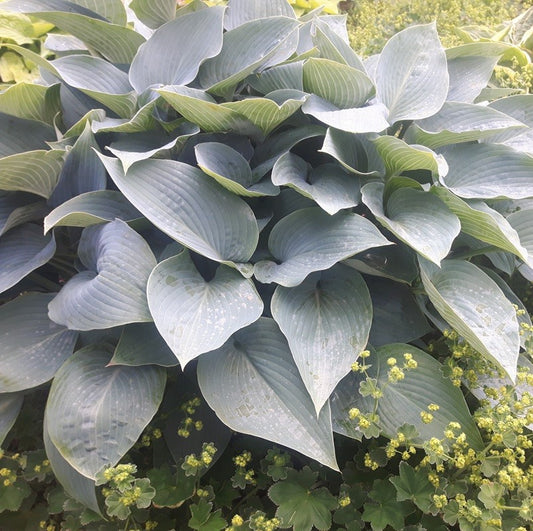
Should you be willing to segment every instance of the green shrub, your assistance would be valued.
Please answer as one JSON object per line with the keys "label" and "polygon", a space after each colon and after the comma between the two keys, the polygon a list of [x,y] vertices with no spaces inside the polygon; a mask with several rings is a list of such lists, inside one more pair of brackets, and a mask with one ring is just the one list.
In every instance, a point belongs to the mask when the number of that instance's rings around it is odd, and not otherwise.
{"label": "green shrub", "polygon": [[[488,448],[460,390],[457,367],[429,352],[429,341],[448,328],[458,332],[452,339],[493,365],[510,394],[530,355],[523,333],[532,323],[508,283],[510,274],[532,279],[533,225],[530,95],[512,96],[481,105],[495,94],[486,88],[496,63],[510,45],[489,42],[443,50],[434,24],[414,26],[390,39],[377,61],[362,62],[349,46],[343,18],[312,14],[297,20],[288,2],[230,0],[228,11],[194,2],[175,12],[174,2],[135,0],[131,5],[140,22],[131,30],[121,1],[59,7],[55,1],[5,2],[2,8],[33,13],[75,37],[54,62],[21,50],[41,68],[42,84],[17,83],[0,94],[0,121],[7,134],[0,139],[0,290],[3,304],[0,308],[0,441],[6,437],[27,395],[49,391],[44,412],[43,441],[47,457],[32,465],[51,470],[70,497],[76,509],[87,526],[99,512],[130,523],[146,521],[148,506],[176,508],[189,499],[187,525],[198,530],[223,529],[234,497],[218,482],[211,490],[199,481],[226,447],[234,431],[287,447],[326,466],[285,471],[285,459],[271,454],[260,483],[246,452],[235,457],[231,489],[264,489],[278,508],[275,516],[250,502],[245,520],[250,529],[328,527],[338,502],[357,495],[339,489],[342,448],[355,449],[350,440],[334,443],[334,433],[371,440],[362,460],[372,469],[387,452],[389,442],[399,438],[427,453],[427,461],[397,466],[400,475],[430,473],[448,450],[483,452]],[[396,528],[416,509],[442,518],[444,506],[466,493],[426,489],[424,496],[442,496],[437,507],[406,494],[385,475],[372,478],[369,504],[358,517],[380,530],[387,525],[379,515],[399,511],[389,524]],[[36,498],[23,480],[28,463],[10,453],[5,456],[9,511],[31,505]],[[508,486],[497,495],[511,503],[530,503],[530,497]],[[143,447],[154,442],[154,451],[143,471],[148,477],[136,477],[135,466],[143,464]],[[480,510],[469,513],[475,523],[500,517],[500,512]],[[444,433],[459,422],[460,448]],[[392,493],[406,502],[382,512]],[[318,476],[331,479],[329,493],[315,482]],[[463,530],[471,523],[461,511],[455,513]],[[133,463],[116,466],[134,452]],[[168,460],[178,464],[177,470],[164,468]],[[47,485],[38,496],[52,497]],[[301,494],[313,491],[313,504]],[[475,483],[468,496],[479,496]]]}

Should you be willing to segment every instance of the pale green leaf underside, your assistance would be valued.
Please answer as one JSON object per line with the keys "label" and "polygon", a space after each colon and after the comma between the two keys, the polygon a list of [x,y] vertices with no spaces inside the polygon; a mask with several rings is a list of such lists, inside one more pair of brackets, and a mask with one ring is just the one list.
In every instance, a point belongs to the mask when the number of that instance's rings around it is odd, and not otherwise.
{"label": "pale green leaf underside", "polygon": [[337,164],[325,164],[313,169],[309,168],[304,160],[295,154],[288,152],[277,160],[272,171],[272,182],[279,186],[289,186],[306,197],[312,199],[324,210],[331,215],[336,214],[339,210],[356,206],[360,200],[359,179],[355,176],[349,174]]}
{"label": "pale green leaf underside", "polygon": [[210,177],[197,168],[175,161],[150,159],[136,163],[128,170],[128,176],[124,175],[121,163],[116,159],[100,156],[112,178],[127,199],[161,230],[180,243],[207,257],[220,262],[247,262],[255,250],[258,239],[258,229],[256,220],[250,207],[241,199],[221,187]]}
{"label": "pale green leaf underside", "polygon": [[331,217],[319,208],[306,208],[292,213],[278,222],[271,231],[269,239],[269,249],[273,256],[279,263],[267,260],[255,263],[254,276],[262,283],[275,282],[283,286],[292,287],[301,283],[310,272],[328,269],[339,261],[370,248],[392,244],[377,229],[374,224],[357,214],[341,212]]}
{"label": "pale green leaf underside", "polygon": [[9,393],[29,389],[45,383],[52,378],[57,370],[68,357],[72,354],[77,337],[77,333],[69,331],[53,322],[48,317],[48,304],[53,298],[54,294],[34,293],[21,296],[5,304],[0,307],[0,393]]}
{"label": "pale green leaf underside", "polygon": [[[414,425],[420,436],[414,442],[419,445],[433,437],[441,438],[450,421],[459,422],[469,444],[476,449],[483,448],[483,443],[478,430],[471,416],[461,390],[453,385],[450,379],[443,376],[441,364],[428,354],[410,345],[397,343],[383,346],[372,353],[368,360],[370,365],[369,376],[378,380],[378,385],[383,391],[383,396],[377,402],[377,413],[386,436],[394,437],[401,426],[407,424]],[[351,437],[361,438],[361,433],[357,427],[357,421],[349,421],[348,412],[351,407],[358,407],[363,413],[372,413],[375,399],[362,397],[354,391],[358,385],[358,377],[349,375],[337,388],[332,399],[332,414],[335,431]],[[410,353],[417,364],[417,368],[409,371],[405,371],[405,379],[387,386],[389,366],[386,361],[393,356],[401,367],[404,353]],[[440,409],[432,412],[433,421],[427,424],[422,421],[420,413],[427,410],[428,404],[437,404]]]}
{"label": "pale green leaf underside", "polygon": [[519,329],[515,309],[494,281],[472,263],[458,260],[449,260],[442,262],[440,269],[420,258],[421,277],[429,298],[441,316],[480,353],[497,364],[514,380],[516,375],[516,367],[520,346]]}
{"label": "pale green leaf underside", "polygon": [[101,223],[105,221],[112,221],[117,218],[126,221],[131,221],[143,217],[124,197],[120,192],[109,190],[102,190],[81,194],[76,196],[57,207],[44,218],[44,229],[46,234],[52,228],[56,226],[65,226],[86,227],[90,225]]}
{"label": "pale green leaf underside", "polygon": [[51,303],[49,307],[51,319],[72,329],[79,330],[105,329],[133,322],[151,321],[145,293],[148,276],[157,263],[146,241],[125,223],[119,219],[106,224],[88,226],[83,231],[78,250],[79,258],[87,268],[70,279]]}
{"label": "pale green leaf underside", "polygon": [[501,214],[487,206],[487,204],[480,200],[463,200],[444,188],[436,186],[431,189],[431,192],[438,196],[459,219],[461,223],[461,228],[463,232],[491,245],[494,245],[504,250],[512,253],[526,261],[529,252],[524,248],[516,231],[508,221]]}
{"label": "pale green leaf underside", "polygon": [[399,188],[392,193],[384,206],[383,201],[384,184],[376,182],[365,184],[362,189],[362,200],[370,209],[380,223],[420,254],[438,265],[443,258],[449,253],[452,243],[459,233],[461,228],[459,220],[442,201],[426,192],[409,187]]}
{"label": "pale green leaf underside", "polygon": [[372,305],[367,287],[361,275],[349,267],[342,265],[336,265],[330,270],[311,274],[302,284],[293,288],[277,287],[271,302],[271,313],[288,341],[293,358],[318,414],[341,379],[350,372],[352,364],[367,344],[372,318]]}
{"label": "pale green leaf underside", "polygon": [[213,279],[207,283],[196,268],[187,250],[158,264],[152,272],[148,281],[147,290],[149,308],[159,332],[184,368],[188,362],[202,354],[221,347],[233,333],[257,320],[262,315],[263,303],[251,281],[242,277],[236,270],[223,265],[219,266]]}
{"label": "pale green leaf underside", "polygon": [[41,227],[33,224],[25,224],[13,229],[0,238],[0,294],[16,284],[27,275],[36,269],[45,264],[53,257],[56,249],[56,244],[53,235],[44,236]]}
{"label": "pale green leaf underside", "polygon": [[0,93],[0,112],[15,116],[19,118],[38,121],[47,124],[52,124],[55,117],[60,111],[59,84],[48,86],[21,82],[9,86],[6,90]]}
{"label": "pale green leaf underside", "polygon": [[314,406],[301,379],[293,360],[286,339],[272,319],[263,318],[235,334],[219,349],[200,358],[198,365],[198,380],[202,394],[210,406],[224,423],[236,431],[253,435],[281,444],[319,461],[323,464],[337,470],[331,425],[329,405],[325,405],[317,419]]}
{"label": "pale green leaf underside", "polygon": [[162,397],[167,375],[163,369],[155,366],[131,367],[124,366],[106,367],[111,356],[104,346],[91,345],[75,353],[58,371],[52,385],[46,407],[46,418],[50,439],[63,458],[79,473],[92,480],[104,466],[114,466],[133,445],[158,409]]}

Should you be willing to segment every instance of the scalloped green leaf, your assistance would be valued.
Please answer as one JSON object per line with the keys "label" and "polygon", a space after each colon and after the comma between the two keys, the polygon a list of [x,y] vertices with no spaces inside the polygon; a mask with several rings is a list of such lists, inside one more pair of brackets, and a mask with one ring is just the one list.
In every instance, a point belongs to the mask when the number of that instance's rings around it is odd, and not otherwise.
{"label": "scalloped green leaf", "polygon": [[118,219],[128,222],[142,217],[139,211],[132,206],[124,197],[122,193],[112,190],[99,190],[78,195],[60,205],[50,212],[44,219],[44,230],[45,234],[55,226],[62,226],[85,227],[107,221],[111,221]]}
{"label": "scalloped green leaf", "polygon": [[281,219],[273,228],[270,234],[268,244],[271,254],[276,261],[266,260],[255,263],[254,275],[259,282],[266,283],[275,282],[286,287],[298,286],[311,272],[325,270],[342,260],[370,248],[393,244],[378,231],[373,223],[363,217],[353,213],[343,212],[330,216],[321,209],[312,207],[298,210]]}
{"label": "scalloped green leaf", "polygon": [[358,178],[347,173],[341,166],[334,164],[324,164],[315,168],[309,168],[302,158],[289,152],[280,157],[275,163],[271,176],[273,184],[280,186],[286,185],[307,197],[314,200],[321,208],[331,215],[336,214],[339,210],[354,207],[360,203],[360,183]]}
{"label": "scalloped green leaf", "polygon": [[236,431],[260,437],[288,447],[310,457],[331,468],[338,470],[334,448],[329,405],[325,406],[317,417],[313,403],[307,392],[292,358],[286,339],[272,319],[261,317],[258,321],[234,334],[222,347],[200,358],[198,364],[198,381],[204,398],[225,424]]}
{"label": "scalloped green leaf", "polygon": [[244,278],[235,270],[224,265],[218,267],[213,279],[206,281],[196,268],[187,250],[158,264],[152,272],[148,281],[147,292],[149,308],[159,332],[184,368],[188,362],[204,353],[221,347],[233,333],[257,320],[263,311],[263,303],[251,280]]}
{"label": "scalloped green leaf", "polygon": [[152,320],[148,307],[145,291],[149,274],[156,264],[156,260],[146,241],[125,223],[119,219],[105,224],[89,226],[83,230],[78,249],[78,256],[87,269],[77,274],[69,280],[50,304],[49,313],[52,320],[71,329],[82,330],[104,329],[134,322],[143,322]]}
{"label": "scalloped green leaf", "polygon": [[[373,352],[367,360],[370,366],[367,370],[369,377],[377,379],[377,386],[383,391],[383,395],[377,402],[377,411],[382,429],[387,437],[394,437],[401,426],[406,424],[413,425],[418,433],[414,443],[419,445],[433,437],[442,439],[444,431],[452,421],[460,423],[462,432],[464,432],[470,445],[476,449],[482,449],[484,445],[476,425],[470,413],[461,390],[442,374],[442,365],[427,353],[411,345],[396,343],[383,346]],[[331,402],[334,431],[348,436],[360,439],[362,435],[357,426],[357,421],[350,421],[347,411],[356,406],[364,413],[374,412],[374,399],[370,397],[363,397],[356,391],[363,376],[352,374],[345,378],[334,392]],[[396,358],[400,367],[404,361],[404,353],[410,353],[418,368],[404,371],[405,376],[403,380],[387,385],[389,366],[386,361],[391,357]],[[426,410],[429,404],[438,404],[439,410],[432,411],[433,421],[428,424],[422,421],[420,413]]]}
{"label": "scalloped green leaf", "polygon": [[33,224],[26,224],[16,227],[0,238],[0,294],[15,285],[27,275],[36,269],[45,264],[55,255],[56,243],[53,235],[44,236],[40,227]]}
{"label": "scalloped green leaf", "polygon": [[519,236],[508,220],[481,200],[463,200],[444,188],[436,186],[431,188],[431,192],[438,196],[459,219],[461,223],[461,231],[478,239],[512,253],[527,261],[528,251],[522,245]]}
{"label": "scalloped green leaf", "polygon": [[505,197],[515,199],[533,196],[533,181],[530,176],[533,169],[533,158],[524,153],[518,152],[512,148],[501,144],[475,144],[469,145],[459,144],[442,151],[449,166],[449,173],[440,180],[443,185],[456,195],[463,198],[477,198],[481,199]]}
{"label": "scalloped green leaf", "polygon": [[48,304],[53,298],[55,294],[35,293],[29,293],[18,297],[4,304],[0,308],[0,393],[12,393],[36,387],[52,379],[59,368],[72,354],[78,334],[67,329],[51,321],[48,316]]}
{"label": "scalloped green leaf", "polygon": [[375,87],[371,79],[363,72],[347,65],[321,58],[310,58],[303,65],[303,82],[305,91],[312,93],[330,102],[340,109],[346,109],[360,107],[375,94]]}
{"label": "scalloped green leaf", "polygon": [[150,159],[138,162],[132,166],[126,177],[119,160],[100,156],[114,182],[130,202],[161,230],[183,245],[213,260],[230,264],[247,262],[255,250],[258,240],[258,231],[257,222],[251,209],[243,200],[223,188],[199,169],[178,161]]}
{"label": "scalloped green leaf", "polygon": [[[141,46],[132,62],[129,72],[129,78],[132,85],[139,94],[151,86],[158,85],[186,85],[195,79],[201,64],[207,59],[216,56],[222,48],[224,7],[219,6],[209,9],[204,9],[186,14],[166,23],[157,29],[147,41]],[[163,56],[165,60],[153,60]]]}
{"label": "scalloped green leaf", "polygon": [[362,201],[372,212],[378,221],[400,239],[420,254],[438,265],[449,252],[454,239],[458,236],[461,228],[460,221],[441,200],[427,192],[409,187],[402,187],[393,191],[384,204],[384,197],[385,185],[378,182],[371,182],[362,187]]}
{"label": "scalloped green leaf", "polygon": [[65,152],[61,150],[37,150],[21,153],[13,154],[0,159],[0,190],[29,192],[43,197],[48,199],[56,185],[64,163]]}
{"label": "scalloped green leaf", "polygon": [[349,267],[339,264],[326,271],[311,274],[297,287],[289,288],[278,286],[272,298],[271,305],[272,315],[288,341],[291,352],[305,386],[311,396],[318,416],[322,408],[341,379],[350,372],[352,364],[367,344],[372,320],[372,304],[368,289],[361,275]]}
{"label": "scalloped green leaf", "polygon": [[91,345],[78,351],[65,362],[56,374],[46,404],[46,417],[49,437],[59,453],[78,473],[90,479],[95,479],[96,474],[106,466],[115,466],[137,440],[158,409],[162,398],[167,375],[163,368],[154,366],[131,367],[127,366],[107,367],[111,355],[105,346]]}
{"label": "scalloped green leaf", "polygon": [[501,367],[514,382],[520,345],[519,327],[514,307],[494,281],[481,270],[470,262],[459,260],[448,260],[441,262],[441,269],[420,258],[420,268],[421,276],[427,295],[441,316],[480,353]]}
{"label": "scalloped green leaf", "polygon": [[252,171],[247,160],[238,152],[226,144],[215,142],[204,142],[196,145],[194,149],[199,166],[203,172],[212,177],[222,186],[235,194],[249,197],[270,196],[279,194],[279,189],[268,179],[257,183],[252,174]]}
{"label": "scalloped green leaf", "polygon": [[204,62],[200,68],[199,75],[200,85],[211,93],[222,96],[232,93],[237,84],[243,80],[249,75],[263,68],[277,64],[289,58],[296,49],[298,38],[298,22],[294,19],[282,16],[277,16],[258,20],[252,20],[224,33],[222,49],[218,55]]}
{"label": "scalloped green leaf", "polygon": [[486,106],[457,102],[445,102],[439,112],[428,118],[415,122],[415,127],[410,129],[408,135],[413,141],[434,149],[445,145],[479,140],[490,137],[498,133],[511,131],[515,134],[519,134],[521,130],[525,130],[524,124],[502,112]]}
{"label": "scalloped green leaf", "polygon": [[377,88],[377,100],[385,105],[389,110],[388,121],[392,123],[404,120],[415,120],[428,117],[439,111],[446,99],[449,86],[449,79],[445,53],[438,36],[435,22],[431,24],[412,26],[394,35],[387,43],[380,54],[376,69],[375,80]]}

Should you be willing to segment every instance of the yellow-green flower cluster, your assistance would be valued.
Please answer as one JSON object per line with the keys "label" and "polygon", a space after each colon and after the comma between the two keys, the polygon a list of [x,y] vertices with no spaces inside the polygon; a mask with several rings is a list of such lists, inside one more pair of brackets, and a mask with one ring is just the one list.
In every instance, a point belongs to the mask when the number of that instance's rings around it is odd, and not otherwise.
{"label": "yellow-green flower cluster", "polygon": [[277,518],[268,519],[263,511],[258,511],[250,517],[250,528],[256,531],[274,531],[278,529],[281,524],[280,520]]}
{"label": "yellow-green flower cluster", "polygon": [[196,409],[201,405],[201,401],[199,397],[195,397],[187,401],[181,405],[181,409],[185,415],[185,417],[182,421],[177,431],[178,436],[184,438],[188,438],[192,430],[201,431],[203,428],[203,422],[200,420],[194,420],[193,416],[196,412]]}

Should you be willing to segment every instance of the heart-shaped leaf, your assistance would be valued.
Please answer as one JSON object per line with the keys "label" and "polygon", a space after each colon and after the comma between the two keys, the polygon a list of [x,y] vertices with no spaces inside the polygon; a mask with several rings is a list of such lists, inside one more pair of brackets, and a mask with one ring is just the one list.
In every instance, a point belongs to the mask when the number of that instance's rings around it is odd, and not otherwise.
{"label": "heart-shaped leaf", "polygon": [[48,318],[48,304],[53,298],[54,294],[35,293],[24,295],[0,306],[0,393],[7,393],[20,391],[38,386],[50,380],[61,365],[72,354],[78,334],[54,323]]}
{"label": "heart-shaped leaf", "polygon": [[16,284],[28,274],[49,261],[55,253],[56,245],[53,235],[43,236],[41,228],[33,224],[25,224],[11,230],[0,239],[0,294]]}
{"label": "heart-shaped leaf", "polygon": [[156,260],[146,241],[125,223],[119,219],[106,224],[95,225],[85,228],[80,239],[78,254],[80,259],[87,269],[71,278],[49,305],[50,319],[71,329],[82,330],[105,329],[133,322],[151,321],[145,291],[149,274],[156,264]]}
{"label": "heart-shaped leaf", "polygon": [[329,404],[324,407],[317,418],[314,406],[301,379],[285,338],[273,320],[262,318],[250,326],[236,333],[219,349],[200,358],[198,364],[198,380],[203,396],[222,421],[231,428],[240,432],[258,436],[300,452],[337,471],[331,426]]}
{"label": "heart-shaped leaf", "polygon": [[384,184],[376,182],[365,184],[362,189],[362,200],[369,208],[380,223],[392,232],[399,238],[423,256],[437,264],[449,253],[452,243],[459,233],[461,228],[459,220],[440,199],[427,192],[410,187],[402,187],[393,191],[384,206],[383,202]]}
{"label": "heart-shaped leaf", "polygon": [[166,370],[155,366],[132,367],[124,366],[106,367],[111,355],[103,346],[91,345],[76,352],[57,372],[51,387],[46,407],[46,416],[49,438],[61,455],[78,473],[92,480],[104,466],[115,466],[136,441],[157,410],[162,398],[166,380]]}
{"label": "heart-shaped leaf", "polygon": [[436,113],[442,106],[446,99],[449,85],[449,79],[447,69],[446,56],[438,37],[435,23],[413,26],[397,33],[388,41],[380,55],[377,65],[375,77],[377,89],[377,99],[389,109],[388,121],[392,123],[404,120],[410,120],[426,118]]}
{"label": "heart-shaped leaf", "polygon": [[328,269],[339,261],[370,248],[391,244],[376,228],[374,224],[357,214],[341,212],[331,216],[319,208],[305,208],[292,213],[280,220],[271,231],[269,238],[269,249],[277,262],[266,260],[255,263],[254,274],[258,281],[264,283],[275,282],[283,286],[292,287],[301,283],[310,272]]}
{"label": "heart-shaped leaf", "polygon": [[216,261],[236,263],[247,262],[255,250],[258,239],[258,229],[256,220],[250,207],[241,199],[221,187],[211,178],[198,169],[186,164],[169,160],[146,160],[138,162],[130,168],[126,178],[119,160],[101,156],[103,162],[112,178],[128,200],[161,230],[180,243],[203,255]]}
{"label": "heart-shaped leaf", "polygon": [[441,269],[420,258],[421,277],[428,296],[440,315],[479,352],[501,367],[511,379],[515,379],[517,362],[520,345],[519,328],[515,309],[495,282],[476,266],[470,262],[459,260],[448,260],[441,262]]}
{"label": "heart-shaped leaf", "polygon": [[287,338],[293,357],[303,381],[312,399],[318,414],[341,379],[350,372],[352,364],[367,344],[372,318],[372,305],[368,289],[361,275],[349,267],[339,264],[328,270],[311,274],[302,284],[293,288],[277,287],[272,299],[271,308],[272,315]]}
{"label": "heart-shaped leaf", "polygon": [[276,185],[287,185],[305,196],[313,200],[330,215],[336,214],[339,210],[356,206],[360,201],[360,186],[359,179],[343,170],[341,166],[334,164],[325,164],[313,169],[309,168],[302,158],[292,153],[288,152],[277,160],[272,171],[272,182]]}
{"label": "heart-shaped leaf", "polygon": [[262,313],[263,303],[251,281],[244,278],[235,270],[223,265],[219,266],[213,279],[207,282],[198,271],[187,252],[183,252],[160,263],[152,272],[148,281],[147,291],[149,307],[158,330],[178,359],[183,369],[190,360],[204,353],[220,347],[233,333],[257,320]]}

